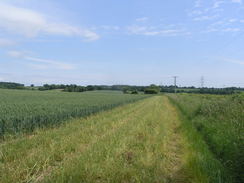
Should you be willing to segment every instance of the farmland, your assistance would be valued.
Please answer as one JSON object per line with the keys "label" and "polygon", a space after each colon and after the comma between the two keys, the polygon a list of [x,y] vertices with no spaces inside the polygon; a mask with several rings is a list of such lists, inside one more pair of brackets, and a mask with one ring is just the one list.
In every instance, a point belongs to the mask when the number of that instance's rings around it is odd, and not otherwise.
{"label": "farmland", "polygon": [[119,92],[110,92],[106,91],[100,92],[89,92],[76,94],[57,91],[43,92],[36,91],[16,90],[6,90],[2,89],[0,92],[0,138],[9,134],[13,134],[26,133],[31,132],[37,128],[52,126],[56,126],[67,119],[75,117],[83,117],[97,112],[103,110],[110,109],[116,106],[127,103],[132,102],[143,98],[146,96],[138,95],[139,96],[131,95],[124,95]]}
{"label": "farmland", "polygon": [[[33,136],[22,137],[12,141],[4,143],[1,147],[3,156],[1,162],[3,163],[0,170],[0,180],[4,182],[109,182],[158,182],[163,181],[168,182],[183,181],[189,179],[187,171],[183,166],[185,161],[184,154],[188,155],[188,151],[184,148],[187,143],[181,136],[182,135],[179,129],[180,121],[177,116],[177,110],[171,105],[166,97],[156,96],[134,103],[125,105],[106,112],[99,113],[91,116],[86,119],[73,119],[72,122],[63,124],[60,128],[45,130],[40,130]],[[193,175],[191,179],[199,179]],[[179,130],[179,134],[175,132]]]}
{"label": "farmland", "polygon": [[[179,94],[155,95],[134,95],[108,91],[99,91],[79,93],[69,93],[57,91],[47,91],[43,92],[35,91],[1,90],[1,119],[5,122],[3,138],[0,144],[0,183],[21,182],[150,182],[175,183],[179,182],[196,183],[238,183],[243,182],[243,148],[244,102],[243,95],[221,95]],[[14,125],[17,121],[18,125]]]}

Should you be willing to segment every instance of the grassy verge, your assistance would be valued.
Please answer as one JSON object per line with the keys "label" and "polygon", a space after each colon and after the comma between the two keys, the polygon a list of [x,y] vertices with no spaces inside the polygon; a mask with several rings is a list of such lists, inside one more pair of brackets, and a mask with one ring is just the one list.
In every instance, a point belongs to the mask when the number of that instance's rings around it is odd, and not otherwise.
{"label": "grassy verge", "polygon": [[179,182],[186,181],[187,177],[183,174],[181,157],[179,149],[180,147],[180,137],[178,140],[174,135],[174,131],[177,126],[179,121],[174,121],[175,117],[172,114],[169,108],[165,105],[166,99],[162,99],[161,97],[155,97],[145,102],[143,107],[136,111],[131,116],[127,116],[122,127],[111,133],[103,139],[96,143],[85,152],[65,162],[54,172],[52,176],[46,179],[45,182]]}
{"label": "grassy verge", "polygon": [[91,116],[86,119],[76,119],[71,123],[67,123],[56,129],[37,130],[35,134],[12,140],[7,140],[0,145],[0,182],[8,183],[17,182],[163,182],[167,183],[174,182],[193,182],[195,174],[190,175],[185,166],[186,140],[181,136],[180,123],[175,108],[169,104],[168,99],[162,96],[156,96],[134,103],[118,107],[110,111],[102,112]]}
{"label": "grassy verge", "polygon": [[193,150],[198,153],[190,157],[192,164],[191,166],[200,166],[203,172],[206,172],[207,178],[211,182],[224,182],[228,183],[233,182],[243,182],[244,178],[242,173],[244,165],[243,162],[243,134],[244,114],[243,99],[239,96],[225,96],[203,95],[187,95],[183,94],[181,95],[169,95],[169,97],[174,104],[177,105],[183,115],[185,133],[188,137]]}

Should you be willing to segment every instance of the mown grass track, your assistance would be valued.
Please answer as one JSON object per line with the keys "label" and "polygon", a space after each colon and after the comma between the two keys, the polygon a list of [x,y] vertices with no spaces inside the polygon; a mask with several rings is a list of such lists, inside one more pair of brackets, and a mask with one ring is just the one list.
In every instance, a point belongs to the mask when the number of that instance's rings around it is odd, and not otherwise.
{"label": "mown grass track", "polygon": [[31,136],[22,137],[22,138],[4,142],[1,146],[0,182],[96,182],[190,182],[193,176],[189,177],[185,166],[186,140],[182,135],[180,128],[180,122],[175,109],[164,96],[156,96],[135,103],[116,108],[110,111],[102,112],[84,119],[78,119],[54,129],[44,130],[40,130]]}

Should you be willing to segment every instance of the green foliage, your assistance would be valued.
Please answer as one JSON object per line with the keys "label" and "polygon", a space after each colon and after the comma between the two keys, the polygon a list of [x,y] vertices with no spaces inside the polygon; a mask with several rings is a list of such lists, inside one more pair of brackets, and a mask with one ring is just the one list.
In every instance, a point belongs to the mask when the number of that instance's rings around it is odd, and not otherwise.
{"label": "green foliage", "polygon": [[[45,84],[37,89],[41,90],[40,91],[50,90],[59,89],[64,89],[68,86],[70,85],[65,85],[61,84],[61,85],[54,84],[48,85],[50,84]],[[72,86],[71,84],[70,86]]]}
{"label": "green foliage", "polygon": [[0,137],[9,134],[15,134],[28,132],[32,132],[34,129],[49,126],[55,126],[59,124],[65,120],[74,117],[81,117],[89,115],[97,112],[103,110],[110,109],[116,106],[141,99],[146,96],[124,95],[119,92],[96,92],[74,93],[69,93],[56,91],[50,92],[51,91],[43,92],[38,91],[10,90],[0,90]]}
{"label": "green foliage", "polygon": [[147,94],[158,94],[160,91],[160,87],[153,84],[151,85],[144,90],[144,93]]}
{"label": "green foliage", "polygon": [[48,90],[61,89],[65,91],[75,92],[79,92],[81,91],[77,91],[73,88],[84,88],[81,92],[86,91],[103,90],[124,91],[122,92],[126,93],[130,93],[133,91],[143,92],[146,87],[147,86],[139,86],[121,85],[111,85],[113,86],[107,85],[94,85],[82,86],[71,84],[73,85],[65,85],[61,84],[61,85],[54,84],[48,85],[50,84],[44,84],[43,86],[39,87],[39,90],[42,91]]}
{"label": "green foliage", "polygon": [[90,85],[89,84],[86,88],[87,91],[92,91],[96,89],[94,86]]}
{"label": "green foliage", "polygon": [[136,90],[134,90],[130,93],[133,94],[138,94],[140,93]]}
{"label": "green foliage", "polygon": [[10,82],[0,82],[0,88],[9,89],[24,89],[25,88],[23,84],[16,83]]}
{"label": "green foliage", "polygon": [[123,93],[125,94],[129,94],[130,92],[129,88],[125,87],[124,89],[123,87]]}
{"label": "green foliage", "polygon": [[126,94],[139,94],[139,92],[137,91],[138,90],[131,87],[124,87],[123,89],[123,93]]}
{"label": "green foliage", "polygon": [[[176,87],[176,93],[189,93],[206,94],[210,94],[225,95],[230,94],[239,93],[243,91],[244,91],[244,88],[231,87],[225,88],[206,88],[208,87],[200,88],[196,88],[192,86],[190,87]],[[160,86],[161,90],[161,92],[168,93],[175,93],[175,86]]]}
{"label": "green foliage", "polygon": [[[208,146],[209,149],[214,155],[221,163],[225,170],[220,172],[222,177],[226,176],[233,180],[231,182],[239,183],[244,182],[243,170],[244,168],[244,157],[243,153],[244,145],[243,141],[244,137],[243,135],[244,129],[244,100],[243,95],[224,96],[208,95],[193,95],[184,94],[180,95],[170,95],[171,99],[178,105],[182,112],[186,115],[193,125],[197,131],[201,135]],[[225,171],[227,173],[225,176]]]}
{"label": "green foliage", "polygon": [[83,92],[88,90],[86,88],[82,86],[73,85],[69,85],[65,87],[63,91],[68,92]]}

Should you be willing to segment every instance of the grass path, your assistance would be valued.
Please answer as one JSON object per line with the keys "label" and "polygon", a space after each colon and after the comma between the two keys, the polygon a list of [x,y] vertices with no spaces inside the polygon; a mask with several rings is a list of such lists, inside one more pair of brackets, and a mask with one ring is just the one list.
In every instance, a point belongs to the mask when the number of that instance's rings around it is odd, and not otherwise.
{"label": "grass path", "polygon": [[84,119],[76,119],[56,129],[40,130],[33,135],[7,141],[0,145],[0,182],[6,183],[19,182],[107,182],[140,182],[187,183],[191,181],[187,171],[185,168],[187,153],[187,141],[183,136],[180,128],[181,122],[176,111],[175,107],[170,104],[167,97],[163,96],[155,96],[144,100],[116,108],[110,111],[102,112]]}

